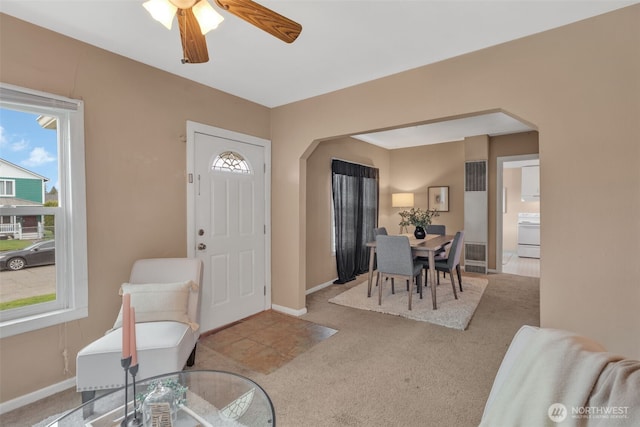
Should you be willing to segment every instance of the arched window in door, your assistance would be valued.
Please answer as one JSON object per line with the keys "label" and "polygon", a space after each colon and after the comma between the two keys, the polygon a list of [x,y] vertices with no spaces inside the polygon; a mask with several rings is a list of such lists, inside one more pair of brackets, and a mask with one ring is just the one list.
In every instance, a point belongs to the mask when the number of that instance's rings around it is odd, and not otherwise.
{"label": "arched window in door", "polygon": [[218,155],[214,160],[212,164],[212,170],[235,173],[246,174],[251,174],[252,171],[250,166],[243,156],[238,153],[230,151],[226,151]]}

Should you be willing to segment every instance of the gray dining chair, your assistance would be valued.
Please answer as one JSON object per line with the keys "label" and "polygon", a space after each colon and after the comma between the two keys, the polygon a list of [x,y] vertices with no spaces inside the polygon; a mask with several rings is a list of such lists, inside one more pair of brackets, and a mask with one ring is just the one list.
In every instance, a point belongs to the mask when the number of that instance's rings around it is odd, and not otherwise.
{"label": "gray dining chair", "polygon": [[[422,274],[423,262],[415,261],[412,255],[411,247],[407,236],[392,236],[378,235],[376,239],[377,243],[376,248],[378,263],[378,269],[379,279],[389,277],[392,279],[392,293],[394,292],[393,285],[393,278],[398,277],[405,279],[407,281],[408,293],[408,309],[412,310],[412,302],[413,286],[415,282],[422,298]],[[379,305],[381,305],[382,295],[382,281],[379,281]]]}
{"label": "gray dining chair", "polygon": [[[384,227],[380,227],[378,228],[374,228],[374,238],[377,238],[377,236],[382,235],[388,235],[387,229]],[[376,278],[376,285],[377,287],[380,280],[380,275],[378,271]],[[377,264],[377,254],[376,256],[376,266]]]}
{"label": "gray dining chair", "polygon": [[446,227],[445,225],[435,224],[431,224],[426,227],[426,230],[427,234],[431,234],[444,235],[446,234]]}
{"label": "gray dining chair", "polygon": [[[458,231],[455,236],[452,242],[448,257],[435,260],[435,267],[436,271],[449,272],[455,299],[458,299],[455,284],[454,274],[453,272],[455,268],[457,274],[460,292],[463,292],[460,267],[460,259],[463,243],[464,235],[464,231]],[[425,270],[429,269],[428,262],[424,266]],[[439,276],[438,278],[438,285],[439,283]]]}
{"label": "gray dining chair", "polygon": [[[446,227],[445,225],[437,224],[431,224],[426,227],[426,230],[427,234],[441,235],[445,235],[446,233]],[[435,257],[442,256],[446,252],[447,248],[448,245],[445,245],[435,253]]]}
{"label": "gray dining chair", "polygon": [[[446,235],[446,226],[439,224],[431,224],[426,227],[427,234],[440,235]],[[446,258],[447,247],[450,245],[448,244],[437,250],[434,254],[436,260],[441,260]],[[428,264],[428,257],[418,257],[418,260]],[[443,277],[446,277],[446,273],[447,272],[443,273]]]}
{"label": "gray dining chair", "polygon": [[385,227],[380,227],[378,228],[374,228],[374,236],[383,235],[388,235],[388,233]]}

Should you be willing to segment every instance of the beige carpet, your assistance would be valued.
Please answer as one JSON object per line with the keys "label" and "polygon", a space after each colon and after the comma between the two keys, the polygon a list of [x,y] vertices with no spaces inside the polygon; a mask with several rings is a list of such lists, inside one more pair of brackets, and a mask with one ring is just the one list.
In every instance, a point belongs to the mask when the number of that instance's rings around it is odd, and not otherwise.
{"label": "beige carpet", "polygon": [[449,276],[445,279],[440,278],[440,285],[436,287],[437,310],[432,310],[432,299],[430,286],[423,290],[423,299],[421,300],[416,292],[412,297],[412,310],[408,310],[408,293],[403,282],[396,280],[396,294],[391,294],[391,284],[387,280],[383,285],[382,305],[378,305],[378,290],[374,280],[371,298],[367,296],[367,280],[358,285],[330,299],[329,302],[340,305],[398,316],[413,320],[432,323],[438,325],[460,330],[467,329],[487,285],[488,280],[483,278],[462,276],[463,292],[459,292],[456,278],[457,300],[454,296]]}
{"label": "beige carpet", "polygon": [[[478,275],[489,281],[468,329],[464,331],[329,303],[328,300],[365,280],[364,276],[345,285],[333,285],[307,295],[305,320],[335,329],[339,332],[313,346],[283,366],[267,375],[252,371],[243,365],[207,347],[199,345],[194,369],[215,369],[235,372],[253,379],[265,389],[273,401],[278,427],[413,427],[438,426],[477,427],[496,372],[513,335],[524,324],[539,325],[539,279],[505,274]],[[75,407],[81,402],[75,387],[0,416],[0,425],[4,427],[21,427],[30,426],[53,414]],[[440,289],[448,282],[441,282]]]}

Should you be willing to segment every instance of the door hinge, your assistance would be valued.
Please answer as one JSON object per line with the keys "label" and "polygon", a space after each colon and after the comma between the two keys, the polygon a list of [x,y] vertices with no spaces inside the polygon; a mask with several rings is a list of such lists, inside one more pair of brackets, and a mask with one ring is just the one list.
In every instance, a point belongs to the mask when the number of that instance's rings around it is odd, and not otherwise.
{"label": "door hinge", "polygon": [[264,293],[264,295],[265,297],[267,292],[266,291],[266,286],[263,287]]}
{"label": "door hinge", "polygon": [[266,224],[265,223],[263,230],[263,232],[266,236]]}

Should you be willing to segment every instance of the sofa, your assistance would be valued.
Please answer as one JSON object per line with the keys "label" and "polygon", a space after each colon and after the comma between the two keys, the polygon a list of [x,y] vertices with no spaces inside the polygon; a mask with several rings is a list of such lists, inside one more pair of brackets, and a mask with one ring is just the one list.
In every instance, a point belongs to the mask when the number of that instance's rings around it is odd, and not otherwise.
{"label": "sofa", "polygon": [[640,362],[609,352],[600,344],[590,339],[568,331],[524,325],[515,335],[507,350],[496,375],[482,415],[481,427],[498,426],[502,427],[511,426],[640,426]]}

